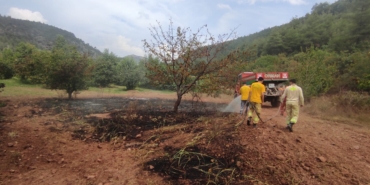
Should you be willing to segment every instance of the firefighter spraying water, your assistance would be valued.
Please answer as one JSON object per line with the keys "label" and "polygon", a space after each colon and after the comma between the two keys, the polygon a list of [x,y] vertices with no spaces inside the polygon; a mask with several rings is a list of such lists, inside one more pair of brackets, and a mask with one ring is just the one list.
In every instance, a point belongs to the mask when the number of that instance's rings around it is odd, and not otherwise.
{"label": "firefighter spraying water", "polygon": [[[289,80],[289,76],[288,72],[271,72],[261,73],[247,72],[243,72],[238,75],[237,81],[234,93],[235,98],[240,96],[244,92],[241,92],[243,88],[244,84],[249,84],[256,83],[258,80],[262,90],[253,92],[261,94],[259,95],[251,95],[251,97],[256,97],[257,99],[261,99],[260,101],[252,100],[256,102],[254,104],[250,103],[249,109],[254,111],[250,112],[249,113],[248,118],[248,123],[253,122],[254,127],[259,121],[263,123],[268,121],[279,114],[283,115],[285,108],[285,101],[281,102],[280,98],[284,91],[286,85]],[[264,121],[260,118],[260,110],[261,112],[260,105],[264,102],[270,102],[272,107],[279,107],[277,114]],[[247,116],[243,116],[244,117],[242,122],[237,124],[237,126],[244,122]],[[253,120],[251,121],[252,113],[255,112]],[[246,106],[241,106],[241,109],[249,107]],[[248,110],[241,110],[243,113]],[[243,101],[240,102],[243,104]]]}
{"label": "firefighter spraying water", "polygon": [[279,107],[280,103],[280,97],[283,93],[285,87],[289,79],[289,75],[288,72],[270,72],[262,73],[246,72],[245,72],[238,74],[237,81],[234,93],[234,97],[236,97],[240,95],[240,89],[241,85],[246,83],[248,84],[252,84],[252,83],[257,81],[260,76],[264,79],[262,83],[266,88],[266,92],[264,94],[264,102],[270,102],[273,108],[274,107]]}

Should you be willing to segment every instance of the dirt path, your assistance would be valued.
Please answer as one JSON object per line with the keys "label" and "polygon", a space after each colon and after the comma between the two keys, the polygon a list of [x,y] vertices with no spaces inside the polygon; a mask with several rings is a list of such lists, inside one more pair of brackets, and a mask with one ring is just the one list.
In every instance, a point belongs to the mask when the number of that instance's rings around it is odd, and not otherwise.
{"label": "dirt path", "polygon": [[[6,100],[7,106],[0,109],[3,116],[0,126],[0,184],[72,184],[164,184],[168,183],[156,174],[143,170],[143,164],[153,152],[160,152],[158,148],[141,151],[128,146],[126,142],[119,139],[101,143],[78,140],[71,136],[78,128],[82,131],[92,129],[87,125],[83,123],[83,117],[73,116],[69,112],[76,112],[73,106],[65,109],[59,110],[58,114],[54,114],[52,107],[45,108],[39,103],[40,99],[17,100]],[[285,117],[278,116],[255,129],[245,125],[240,125],[242,142],[248,151],[257,151],[259,156],[245,156],[260,165],[254,167],[264,169],[267,165],[270,170],[274,168],[289,172],[291,181],[284,180],[275,184],[370,184],[370,132],[367,128],[317,119],[302,112],[292,134],[285,129]],[[264,120],[277,113],[277,109],[264,107],[262,116]],[[186,134],[182,136],[174,133],[171,143],[182,143]],[[116,109],[116,106],[106,112]]]}
{"label": "dirt path", "polygon": [[[294,126],[294,132],[289,132],[285,127],[286,119],[282,116],[278,116],[262,125],[257,130],[256,147],[259,147],[260,151],[266,151],[266,156],[273,158],[277,156],[283,158],[282,163],[286,163],[286,167],[292,169],[296,172],[295,183],[308,184],[370,184],[370,152],[370,133],[368,128],[322,120],[310,116],[301,111],[299,118],[299,122]],[[267,107],[263,109],[262,119],[267,119],[276,114],[277,109]]]}

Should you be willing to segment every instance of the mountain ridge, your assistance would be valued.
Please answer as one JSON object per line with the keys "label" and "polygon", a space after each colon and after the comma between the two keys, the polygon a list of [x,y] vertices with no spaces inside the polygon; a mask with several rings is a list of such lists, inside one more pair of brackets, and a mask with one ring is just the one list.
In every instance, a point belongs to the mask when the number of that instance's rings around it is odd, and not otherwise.
{"label": "mountain ridge", "polygon": [[51,49],[58,35],[60,35],[64,37],[68,43],[77,47],[78,51],[85,53],[93,57],[95,57],[102,54],[102,52],[96,48],[86,43],[81,39],[77,38],[73,33],[56,27],[52,25],[44,24],[44,23],[25,20],[11,18],[10,16],[0,16],[0,48],[1,50],[7,47],[15,47],[21,42],[26,42],[30,43],[34,45],[40,49]]}

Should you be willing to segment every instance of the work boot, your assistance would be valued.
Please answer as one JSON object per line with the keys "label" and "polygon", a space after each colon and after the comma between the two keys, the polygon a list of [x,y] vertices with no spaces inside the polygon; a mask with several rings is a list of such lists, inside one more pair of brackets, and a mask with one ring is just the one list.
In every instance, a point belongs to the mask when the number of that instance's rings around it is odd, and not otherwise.
{"label": "work boot", "polygon": [[288,125],[288,128],[290,132],[293,132],[293,127],[294,123],[290,122]]}
{"label": "work boot", "polygon": [[251,117],[249,117],[247,121],[247,125],[251,125],[251,122],[250,124],[251,120]]}
{"label": "work boot", "polygon": [[253,124],[253,127],[256,128],[257,128],[257,124]]}

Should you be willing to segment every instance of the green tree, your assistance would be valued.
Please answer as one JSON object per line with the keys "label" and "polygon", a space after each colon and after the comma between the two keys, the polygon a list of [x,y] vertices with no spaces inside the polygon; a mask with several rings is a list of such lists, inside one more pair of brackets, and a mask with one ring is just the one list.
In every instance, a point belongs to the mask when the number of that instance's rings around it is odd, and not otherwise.
{"label": "green tree", "polygon": [[352,21],[354,25],[351,30],[351,35],[353,39],[353,41],[357,44],[359,48],[368,49],[370,48],[369,46],[370,40],[370,22],[369,24],[370,16],[370,1],[362,0],[354,0],[353,3],[354,4],[353,9],[353,13],[354,12]]}
{"label": "green tree", "polygon": [[14,52],[9,48],[5,48],[0,54],[0,79],[9,79],[13,77],[14,73],[13,65],[12,64],[14,60]]}
{"label": "green tree", "polygon": [[285,47],[283,42],[281,34],[277,32],[275,32],[269,36],[268,39],[267,43],[265,45],[265,50],[266,54],[276,55],[284,52],[284,47]]}
{"label": "green tree", "polygon": [[87,79],[89,76],[90,69],[89,68],[89,60],[87,55],[81,55],[74,46],[68,45],[63,37],[59,36],[52,50],[50,63],[48,64],[46,84],[48,88],[55,89],[59,89],[66,90],[69,99],[73,98],[72,97],[72,93],[75,91],[87,89]]}
{"label": "green tree", "polygon": [[118,80],[119,84],[126,86],[127,91],[128,90],[132,90],[135,89],[141,80],[143,75],[140,72],[138,64],[135,62],[133,58],[124,58],[118,65]]}
{"label": "green tree", "polygon": [[117,67],[118,60],[117,56],[113,53],[106,49],[103,54],[99,57],[98,58],[94,66],[94,69],[92,74],[92,78],[94,82],[95,85],[102,87],[106,87],[111,83],[115,82],[117,73],[116,71],[117,71],[116,67]]}
{"label": "green tree", "polygon": [[359,84],[358,87],[359,89],[367,92],[370,93],[370,74],[369,74],[363,78],[359,80]]}
{"label": "green tree", "polygon": [[317,96],[321,94],[325,93],[332,87],[334,80],[334,74],[336,70],[336,66],[332,62],[335,55],[332,53],[311,47],[307,52],[302,52],[294,56],[294,60],[298,62],[295,70],[291,74],[291,78],[297,78],[308,100],[313,96]]}
{"label": "green tree", "polygon": [[361,90],[368,91],[369,78],[370,70],[369,64],[370,58],[370,52],[366,53],[367,52],[356,52],[352,54],[351,53],[350,58],[351,64],[350,64],[348,73],[349,79],[348,78],[350,84],[356,88],[352,89],[353,90]]}
{"label": "green tree", "polygon": [[44,83],[46,71],[45,73],[45,65],[48,60],[50,60],[50,52],[48,51],[44,51],[37,49],[34,45],[27,43],[23,43],[22,41],[16,48],[12,57],[13,57],[13,66],[16,73],[21,79],[21,80],[26,81],[33,83]]}

